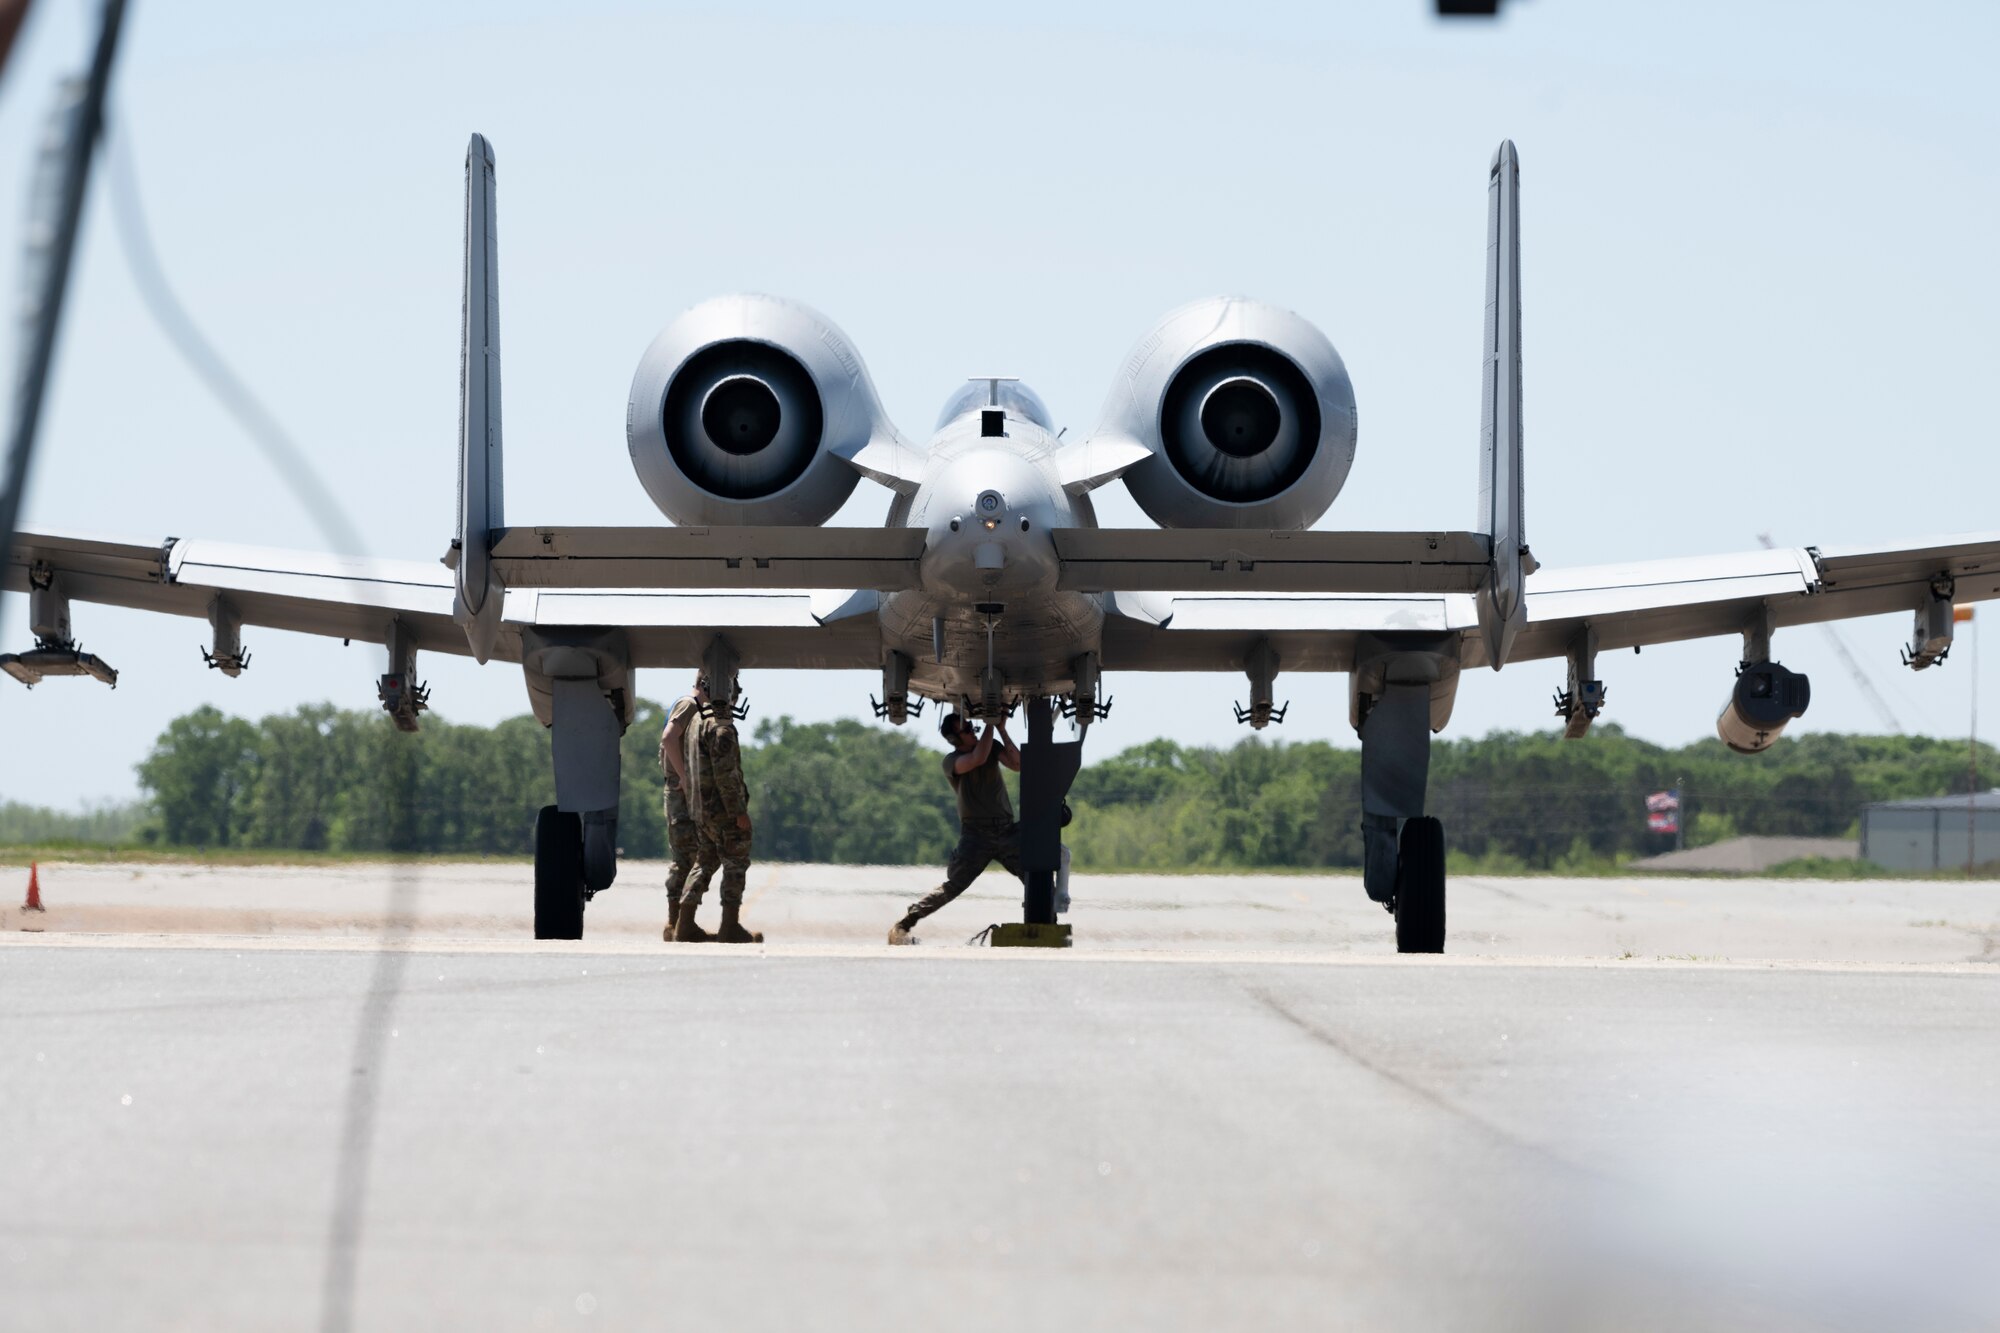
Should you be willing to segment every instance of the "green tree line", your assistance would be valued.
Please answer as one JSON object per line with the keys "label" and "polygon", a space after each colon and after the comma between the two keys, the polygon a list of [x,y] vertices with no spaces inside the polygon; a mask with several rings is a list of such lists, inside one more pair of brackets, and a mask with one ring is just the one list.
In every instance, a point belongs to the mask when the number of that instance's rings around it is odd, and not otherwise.
{"label": "green tree line", "polygon": [[[1742,835],[1857,837],[1861,807],[1872,802],[1966,792],[1971,781],[1965,744],[1922,737],[1818,734],[1782,739],[1761,756],[1737,755],[1716,739],[1668,748],[1627,736],[1616,725],[1599,725],[1585,740],[1567,741],[1556,732],[1496,732],[1477,739],[1436,741],[1432,748],[1427,808],[1442,818],[1452,854],[1498,869],[1578,869],[1672,850],[1673,838],[1646,830],[1645,796],[1664,789],[1680,789],[1690,846]],[[1072,790],[1076,817],[1068,838],[1076,864],[1093,868],[1206,868],[1355,867],[1361,863],[1359,751],[1316,742],[1289,744],[1249,739],[1227,749],[1187,747],[1159,739],[1087,766]],[[1992,749],[1981,746],[1982,788],[1997,773]]]}
{"label": "green tree line", "polygon": [[[535,811],[553,801],[549,733],[526,715],[487,728],[428,719],[419,735],[399,734],[380,712],[343,711],[322,703],[250,722],[205,706],[172,721],[138,767],[145,808],[69,817],[18,805],[0,806],[0,842],[64,835],[64,819],[97,821],[66,836],[184,847],[515,855],[529,853]],[[1815,734],[1781,740],[1763,756],[1738,756],[1713,740],[1671,749],[1601,726],[1576,743],[1551,732],[1510,733],[1433,745],[1429,807],[1443,818],[1453,854],[1496,868],[1569,869],[1666,851],[1672,840],[1646,831],[1644,796],[1661,788],[1680,787],[1692,845],[1740,834],[1852,836],[1866,802],[1966,792],[1971,779],[1964,745],[1929,738]],[[1359,751],[1252,737],[1227,748],[1185,746],[1162,738],[1106,754],[1101,730],[1070,796],[1075,818],[1064,836],[1079,868],[1140,870],[1353,867],[1361,864]],[[889,864],[942,863],[956,835],[953,802],[929,733],[850,721],[802,724],[783,717],[758,722],[744,751],[760,860]],[[625,738],[619,838],[627,856],[666,855],[656,750],[664,710],[644,701]],[[1982,787],[2000,772],[1992,750],[1981,748]]]}
{"label": "green tree line", "polygon": [[75,843],[118,845],[136,841],[150,814],[144,802],[93,804],[74,812],[57,811],[13,801],[0,802],[0,845]]}

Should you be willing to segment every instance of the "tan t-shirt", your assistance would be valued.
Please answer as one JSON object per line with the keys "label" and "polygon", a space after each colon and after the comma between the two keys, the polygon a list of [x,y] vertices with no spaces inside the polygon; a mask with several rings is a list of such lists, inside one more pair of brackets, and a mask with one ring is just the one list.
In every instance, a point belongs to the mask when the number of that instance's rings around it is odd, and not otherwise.
{"label": "tan t-shirt", "polygon": [[1002,776],[1001,747],[996,740],[986,762],[969,772],[961,773],[956,770],[957,762],[964,752],[954,752],[944,757],[944,769],[956,795],[960,822],[1012,822],[1014,814]]}

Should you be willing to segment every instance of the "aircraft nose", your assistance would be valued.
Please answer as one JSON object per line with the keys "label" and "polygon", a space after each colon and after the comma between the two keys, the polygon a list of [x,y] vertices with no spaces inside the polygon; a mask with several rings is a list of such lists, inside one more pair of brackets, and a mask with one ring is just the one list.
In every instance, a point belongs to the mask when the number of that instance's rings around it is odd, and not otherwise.
{"label": "aircraft nose", "polygon": [[[972,501],[971,509],[973,543],[972,550],[974,567],[981,570],[999,570],[1007,567],[1009,553],[1005,533],[1008,510],[1006,499],[999,491],[990,488],[980,492]],[[1024,517],[1021,521],[1025,531],[1026,521]]]}

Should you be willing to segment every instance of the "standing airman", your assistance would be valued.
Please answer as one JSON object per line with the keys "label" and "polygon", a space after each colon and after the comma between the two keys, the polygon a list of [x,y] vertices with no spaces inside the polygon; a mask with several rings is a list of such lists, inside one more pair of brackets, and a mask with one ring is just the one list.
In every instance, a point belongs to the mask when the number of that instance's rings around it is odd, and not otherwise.
{"label": "standing airman", "polygon": [[[695,922],[697,908],[718,864],[722,868],[722,921],[713,938],[724,943],[762,943],[763,935],[743,928],[740,919],[752,843],[747,787],[742,772],[738,736],[727,698],[702,704],[687,728],[684,753],[688,802],[697,831],[699,867],[684,891],[674,939],[693,942],[709,938]],[[707,694],[705,678],[698,683]]]}
{"label": "standing airman", "polygon": [[[677,699],[672,706],[660,740],[659,760],[665,779],[664,802],[672,860],[666,881],[669,909],[662,940],[675,940],[685,885],[696,864],[699,847],[698,831],[686,797],[685,745],[690,722],[697,717],[701,706],[707,703],[707,693],[699,676],[691,692]],[[706,938],[697,926],[697,939]]]}

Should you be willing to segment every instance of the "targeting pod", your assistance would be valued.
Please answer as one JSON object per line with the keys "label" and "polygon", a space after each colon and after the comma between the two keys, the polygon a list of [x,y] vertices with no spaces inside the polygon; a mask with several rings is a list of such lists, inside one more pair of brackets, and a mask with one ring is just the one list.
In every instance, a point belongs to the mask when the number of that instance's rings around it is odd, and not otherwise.
{"label": "targeting pod", "polygon": [[1776,662],[1762,661],[1741,665],[1730,701],[1719,716],[1717,726],[1718,737],[1735,752],[1748,754],[1764,751],[1779,737],[1788,722],[1805,714],[1810,700],[1809,680],[1804,674],[1792,672]]}

